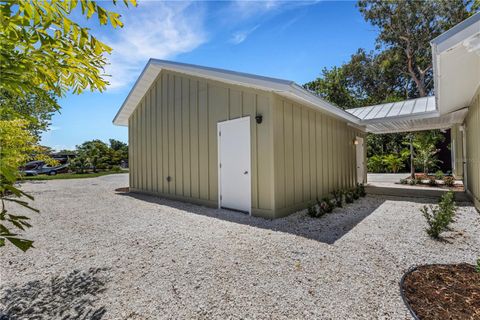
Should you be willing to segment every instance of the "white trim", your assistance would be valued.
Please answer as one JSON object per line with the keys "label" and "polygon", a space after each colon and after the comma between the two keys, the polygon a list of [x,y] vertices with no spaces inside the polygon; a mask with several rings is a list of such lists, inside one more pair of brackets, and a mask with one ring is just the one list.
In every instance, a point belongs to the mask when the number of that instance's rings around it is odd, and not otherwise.
{"label": "white trim", "polygon": [[445,51],[460,43],[464,40],[479,32],[478,28],[475,24],[480,21],[480,13],[476,13],[470,17],[430,41],[431,45],[436,48],[436,53],[440,54]]}

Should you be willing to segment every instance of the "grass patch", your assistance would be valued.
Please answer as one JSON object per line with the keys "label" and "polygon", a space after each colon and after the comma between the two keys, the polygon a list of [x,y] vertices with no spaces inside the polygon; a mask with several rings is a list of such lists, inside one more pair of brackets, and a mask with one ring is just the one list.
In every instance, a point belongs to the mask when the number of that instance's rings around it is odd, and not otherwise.
{"label": "grass patch", "polygon": [[32,180],[46,180],[69,179],[74,179],[91,178],[103,176],[112,174],[127,173],[128,173],[128,169],[123,171],[118,172],[110,171],[105,171],[94,173],[86,173],[82,174],[72,173],[65,173],[53,175],[47,175],[27,176],[26,176],[21,179],[27,181]]}

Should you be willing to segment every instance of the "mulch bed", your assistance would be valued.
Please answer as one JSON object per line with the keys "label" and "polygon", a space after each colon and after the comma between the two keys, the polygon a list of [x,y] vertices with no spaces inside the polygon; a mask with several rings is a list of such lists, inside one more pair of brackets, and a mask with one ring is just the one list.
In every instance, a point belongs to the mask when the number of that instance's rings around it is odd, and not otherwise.
{"label": "mulch bed", "polygon": [[477,273],[474,266],[467,264],[458,264],[454,265],[426,265],[417,267],[408,272],[402,280],[401,289],[405,303],[406,303],[413,315],[422,320],[466,319],[480,319],[480,273]]}

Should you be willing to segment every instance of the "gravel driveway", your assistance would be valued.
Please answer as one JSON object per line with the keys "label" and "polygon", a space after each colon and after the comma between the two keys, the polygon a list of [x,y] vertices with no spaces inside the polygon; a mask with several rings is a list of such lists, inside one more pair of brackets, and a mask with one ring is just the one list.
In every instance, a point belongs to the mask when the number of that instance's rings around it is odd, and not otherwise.
{"label": "gravel driveway", "polygon": [[424,232],[425,222],[418,209],[423,204],[421,199],[391,198],[369,196],[320,219],[312,219],[302,212],[274,221],[249,217],[240,213],[212,209],[145,196],[116,193],[113,189],[128,186],[128,175],[120,174],[90,179],[64,180],[25,183],[23,187],[36,197],[34,205],[43,212],[34,217],[28,237],[35,240],[35,248],[24,254],[9,246],[0,250],[1,287],[0,292],[1,311],[26,318],[55,319],[67,316],[93,319],[319,319],[411,319],[400,298],[398,282],[403,273],[414,264],[428,263],[473,262],[480,254],[480,216],[470,204],[460,207],[456,223],[444,242],[431,241]]}

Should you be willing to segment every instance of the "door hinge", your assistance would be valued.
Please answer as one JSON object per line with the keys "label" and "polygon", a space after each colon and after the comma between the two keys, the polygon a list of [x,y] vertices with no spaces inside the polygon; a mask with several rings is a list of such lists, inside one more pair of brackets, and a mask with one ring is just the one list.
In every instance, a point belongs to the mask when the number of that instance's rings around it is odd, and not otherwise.
{"label": "door hinge", "polygon": [[219,136],[221,136],[221,131],[219,131]]}
{"label": "door hinge", "polygon": [[222,168],[222,164],[220,162],[219,167]]}
{"label": "door hinge", "polygon": [[222,195],[220,195],[220,200],[222,200]]}

